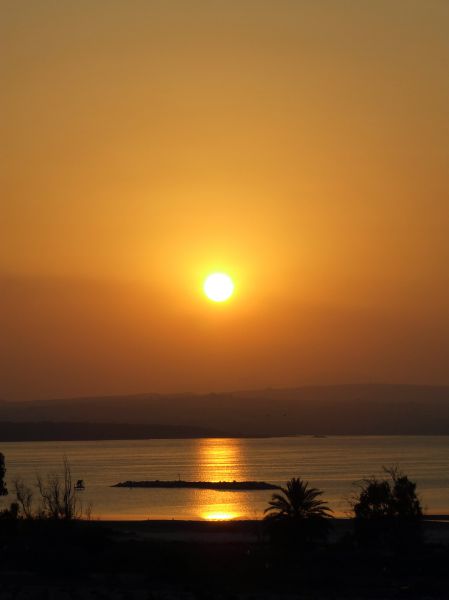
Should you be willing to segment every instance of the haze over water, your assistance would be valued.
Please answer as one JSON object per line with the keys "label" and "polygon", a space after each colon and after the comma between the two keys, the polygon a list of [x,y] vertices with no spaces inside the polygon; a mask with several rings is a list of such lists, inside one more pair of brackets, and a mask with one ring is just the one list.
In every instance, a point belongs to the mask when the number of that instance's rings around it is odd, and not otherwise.
{"label": "haze over water", "polygon": [[174,480],[179,478],[192,481],[253,480],[282,484],[292,476],[300,476],[325,491],[325,497],[337,515],[345,515],[349,508],[347,500],[354,490],[353,482],[371,474],[381,474],[382,466],[398,465],[416,482],[426,512],[437,514],[449,512],[449,436],[369,436],[359,437],[335,436],[323,438],[301,436],[286,438],[252,439],[218,439],[115,441],[81,442],[44,442],[2,443],[0,450],[6,455],[10,492],[14,478],[22,477],[29,483],[34,483],[35,475],[60,470],[63,454],[71,461],[74,479],[85,479],[86,490],[80,494],[85,504],[93,503],[93,516],[103,519],[245,519],[260,518],[272,492],[223,492],[204,490],[123,489],[109,487],[121,480]]}

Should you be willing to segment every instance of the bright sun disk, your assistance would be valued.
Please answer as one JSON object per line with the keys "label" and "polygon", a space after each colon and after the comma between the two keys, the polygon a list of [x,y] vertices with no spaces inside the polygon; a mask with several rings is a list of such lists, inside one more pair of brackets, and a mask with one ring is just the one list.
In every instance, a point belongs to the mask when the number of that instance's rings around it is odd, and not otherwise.
{"label": "bright sun disk", "polygon": [[215,302],[222,302],[228,300],[234,291],[234,284],[231,278],[226,273],[213,273],[207,277],[204,283],[204,292],[209,299]]}

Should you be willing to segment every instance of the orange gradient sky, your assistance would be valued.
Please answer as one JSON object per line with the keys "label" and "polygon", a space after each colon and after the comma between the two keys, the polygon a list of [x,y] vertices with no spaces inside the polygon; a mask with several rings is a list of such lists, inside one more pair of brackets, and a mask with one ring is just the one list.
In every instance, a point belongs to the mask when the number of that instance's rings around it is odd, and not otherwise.
{"label": "orange gradient sky", "polygon": [[[314,1],[288,0],[54,2],[4,2],[0,27],[1,110],[0,317],[0,397],[11,399],[150,391],[202,391],[318,383],[371,381],[449,383],[449,4],[441,0]],[[228,304],[217,306],[205,299],[201,289],[205,275],[220,270],[233,276],[237,289]]]}

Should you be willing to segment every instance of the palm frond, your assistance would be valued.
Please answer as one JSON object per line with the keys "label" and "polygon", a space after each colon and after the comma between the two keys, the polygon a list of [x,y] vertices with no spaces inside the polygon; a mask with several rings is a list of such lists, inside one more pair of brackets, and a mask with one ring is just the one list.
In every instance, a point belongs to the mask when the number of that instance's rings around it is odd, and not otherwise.
{"label": "palm frond", "polygon": [[285,488],[280,488],[280,493],[273,494],[272,498],[264,512],[267,518],[303,520],[301,519],[323,519],[331,517],[330,513],[332,512],[325,501],[320,498],[324,492],[316,488],[311,488],[308,483],[298,478],[293,478],[287,483]]}

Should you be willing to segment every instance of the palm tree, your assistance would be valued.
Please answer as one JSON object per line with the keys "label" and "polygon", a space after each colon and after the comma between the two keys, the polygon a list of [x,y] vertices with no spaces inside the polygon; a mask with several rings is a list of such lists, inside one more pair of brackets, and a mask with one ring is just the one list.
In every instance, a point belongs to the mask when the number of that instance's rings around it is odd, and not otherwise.
{"label": "palm tree", "polygon": [[311,543],[314,539],[326,537],[330,526],[331,511],[326,502],[319,498],[323,493],[320,489],[309,487],[309,483],[298,478],[293,478],[286,483],[286,487],[280,487],[280,493],[274,493],[269,505],[265,510],[265,518],[271,525],[272,533],[285,535],[289,537],[294,536],[295,540],[301,539],[302,541]]}

